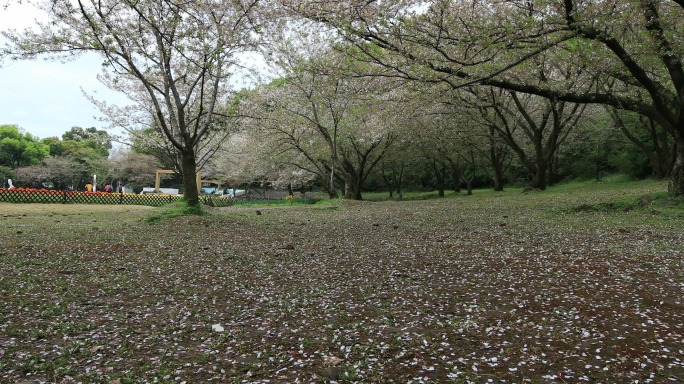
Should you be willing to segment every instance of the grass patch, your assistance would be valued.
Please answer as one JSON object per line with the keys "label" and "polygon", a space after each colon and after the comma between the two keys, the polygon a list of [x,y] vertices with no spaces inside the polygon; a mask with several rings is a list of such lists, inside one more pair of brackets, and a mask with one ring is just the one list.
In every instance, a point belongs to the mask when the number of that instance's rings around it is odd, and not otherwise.
{"label": "grass patch", "polygon": [[290,195],[280,199],[256,200],[237,200],[235,205],[240,206],[256,207],[273,206],[297,206],[318,204],[322,201],[324,201],[322,197],[297,196]]}
{"label": "grass patch", "polygon": [[658,214],[663,211],[667,211],[671,213],[676,213],[684,208],[684,197],[672,197],[666,192],[656,192],[639,195],[623,193],[622,195],[616,195],[608,201],[602,201],[594,203],[584,203],[571,208],[570,210],[576,212],[617,212],[622,211],[626,212],[634,210],[647,211]]}
{"label": "grass patch", "polygon": [[[425,191],[410,191],[402,194],[401,199],[395,194],[390,198],[388,192],[368,192],[363,194],[364,200],[376,202],[389,201],[419,201],[439,198],[438,192],[434,191],[427,192]],[[445,197],[465,196],[465,193],[459,193],[451,191],[445,191]]]}
{"label": "grass patch", "polygon": [[207,213],[203,208],[202,205],[194,206],[190,206],[183,200],[181,200],[176,202],[170,203],[156,209],[156,211],[148,216],[145,221],[149,223],[156,223],[166,219],[184,216],[201,216]]}

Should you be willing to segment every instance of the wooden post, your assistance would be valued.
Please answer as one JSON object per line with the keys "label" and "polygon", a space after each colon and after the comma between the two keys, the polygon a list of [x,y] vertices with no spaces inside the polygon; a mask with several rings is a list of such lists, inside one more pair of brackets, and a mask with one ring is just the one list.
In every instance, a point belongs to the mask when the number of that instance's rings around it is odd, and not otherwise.
{"label": "wooden post", "polygon": [[162,170],[156,170],[155,187],[155,193],[159,193],[160,183],[160,172],[161,174]]}
{"label": "wooden post", "polygon": [[199,194],[201,191],[201,172],[198,171],[196,174],[196,180],[197,190]]}

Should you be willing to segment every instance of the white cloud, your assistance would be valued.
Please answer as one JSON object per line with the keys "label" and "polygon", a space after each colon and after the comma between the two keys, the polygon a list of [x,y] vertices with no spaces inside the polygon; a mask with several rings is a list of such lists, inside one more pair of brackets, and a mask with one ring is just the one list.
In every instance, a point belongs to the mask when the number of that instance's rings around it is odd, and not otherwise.
{"label": "white cloud", "polygon": [[[33,61],[4,62],[0,70],[0,124],[15,124],[32,134],[41,138],[53,136],[60,136],[74,126],[104,128],[107,124],[99,121],[95,118],[103,115],[86,99],[81,90],[112,103],[125,104],[127,100],[124,96],[108,90],[96,78],[100,72],[102,60],[95,54],[89,54],[69,62],[47,61],[41,58]],[[29,4],[11,3],[7,9],[0,8],[0,29],[21,29],[34,27],[36,19],[45,19],[45,15]]]}
{"label": "white cloud", "polygon": [[46,21],[47,19],[46,15],[41,12],[34,6],[25,2],[20,3],[7,1],[8,5],[4,10],[0,9],[0,23],[3,29],[20,29],[29,28],[35,24],[35,21]]}
{"label": "white cloud", "polygon": [[[99,100],[105,100],[108,104],[121,106],[129,104],[129,100],[121,94],[109,90],[96,79],[101,70],[102,58],[91,52],[71,62],[47,61],[42,58],[33,61],[7,62],[0,62],[0,124],[15,124],[32,134],[41,138],[56,136],[60,137],[73,126],[105,128],[108,124],[97,120],[95,116],[102,117],[99,111],[83,94],[81,89]],[[20,4],[12,2],[5,10],[0,5],[0,30],[13,29],[21,30],[34,27],[36,20],[47,21],[47,16],[32,5],[25,2]],[[242,54],[243,65],[259,68],[262,73],[266,72],[263,58],[256,54]],[[239,70],[231,82],[234,87],[239,88],[253,86],[255,82]],[[0,36],[0,46],[4,44]]]}

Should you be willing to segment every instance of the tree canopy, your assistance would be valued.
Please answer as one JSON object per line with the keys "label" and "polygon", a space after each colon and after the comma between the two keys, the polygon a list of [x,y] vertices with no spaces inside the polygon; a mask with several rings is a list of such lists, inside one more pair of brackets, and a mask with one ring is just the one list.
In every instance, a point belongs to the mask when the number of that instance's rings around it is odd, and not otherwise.
{"label": "tree canopy", "polygon": [[14,125],[0,125],[0,165],[15,169],[19,167],[38,163],[43,159],[50,155],[50,147],[40,141],[29,133],[23,133],[20,128]]}
{"label": "tree canopy", "polygon": [[[438,0],[432,1],[362,2],[323,2],[287,0],[282,2],[284,7],[295,14],[335,27],[346,43],[338,45],[352,56],[375,65],[374,75],[390,76],[411,81],[447,84],[456,89],[471,85],[492,86],[540,96],[558,101],[605,105],[638,113],[653,120],[674,137],[677,149],[669,189],[673,194],[684,195],[684,67],[682,63],[684,47],[677,43],[684,18],[684,2],[651,0],[629,3],[540,0],[525,2],[465,1]],[[577,76],[571,88],[561,74],[564,68],[571,68]],[[540,68],[546,73],[540,83],[537,76]]]}

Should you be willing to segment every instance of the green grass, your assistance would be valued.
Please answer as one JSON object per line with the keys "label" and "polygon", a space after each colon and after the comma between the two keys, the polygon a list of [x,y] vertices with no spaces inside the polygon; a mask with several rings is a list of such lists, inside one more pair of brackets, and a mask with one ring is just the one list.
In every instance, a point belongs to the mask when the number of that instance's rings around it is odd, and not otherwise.
{"label": "green grass", "polygon": [[[618,175],[607,177],[599,181],[591,180],[572,181],[550,186],[544,191],[536,190],[527,192],[524,188],[510,187],[505,187],[504,191],[495,192],[490,188],[474,189],[472,195],[468,196],[465,191],[455,192],[451,190],[445,191],[445,198],[439,198],[437,192],[413,191],[404,193],[402,199],[398,200],[396,194],[390,200],[388,192],[370,192],[362,194],[365,200],[374,202],[391,201],[417,201],[437,199],[477,200],[482,199],[491,199],[509,201],[520,203],[527,201],[554,201],[561,200],[568,203],[572,208],[572,204],[580,205],[584,203],[592,205],[596,202],[607,206],[599,209],[623,209],[630,205],[635,205],[637,200],[646,196],[656,204],[660,201],[667,202],[666,182],[658,180],[631,181],[625,176]],[[676,201],[668,204],[678,204]]]}
{"label": "green grass", "polygon": [[205,215],[206,212],[201,205],[197,206],[190,206],[183,200],[181,200],[176,202],[170,203],[156,209],[156,211],[148,216],[146,220],[149,223],[154,223],[166,219],[184,216],[198,216]]}
{"label": "green grass", "polygon": [[288,196],[288,197],[279,199],[259,200],[237,200],[235,204],[237,206],[259,207],[268,206],[292,206],[311,205],[316,204],[324,200],[319,197],[314,198],[310,197],[306,197]]}
{"label": "green grass", "polygon": [[[404,201],[425,200],[439,198],[437,191],[409,191],[402,193],[401,199],[399,199],[396,192],[391,199],[388,192],[364,192],[362,196],[364,200],[377,202],[386,201]],[[445,197],[459,196],[465,193],[456,193],[451,190],[449,191],[445,191]]]}

